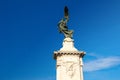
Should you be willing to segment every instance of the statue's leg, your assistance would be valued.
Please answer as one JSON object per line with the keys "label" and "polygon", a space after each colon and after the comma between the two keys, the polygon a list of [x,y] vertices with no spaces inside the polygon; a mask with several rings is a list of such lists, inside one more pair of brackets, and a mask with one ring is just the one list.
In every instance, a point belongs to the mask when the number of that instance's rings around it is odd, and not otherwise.
{"label": "statue's leg", "polygon": [[73,30],[69,30],[69,37],[71,37],[72,39],[73,34]]}
{"label": "statue's leg", "polygon": [[72,38],[73,30],[64,30],[66,31],[62,31],[62,32],[66,38],[67,37]]}

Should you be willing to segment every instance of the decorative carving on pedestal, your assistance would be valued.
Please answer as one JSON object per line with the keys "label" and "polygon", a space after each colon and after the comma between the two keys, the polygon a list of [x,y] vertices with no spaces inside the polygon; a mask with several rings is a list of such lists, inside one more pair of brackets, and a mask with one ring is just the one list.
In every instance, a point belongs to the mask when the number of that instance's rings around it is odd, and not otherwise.
{"label": "decorative carving on pedestal", "polygon": [[69,52],[69,48],[66,52],[65,49],[63,48],[65,48],[63,44],[62,50],[60,49],[59,51],[55,51],[54,54],[54,59],[58,60],[57,61],[56,67],[57,69],[57,76],[58,76],[57,80],[83,80],[82,73],[81,69],[82,71],[82,64],[83,66],[82,61],[82,57],[86,54],[84,52],[73,49],[72,48]]}
{"label": "decorative carving on pedestal", "polygon": [[73,62],[69,62],[69,61],[65,63],[66,69],[66,73],[69,77],[70,76],[71,79],[74,75],[76,70],[75,67],[75,63]]}
{"label": "decorative carving on pedestal", "polygon": [[70,80],[68,79],[73,80],[83,80],[82,73],[81,69],[82,71],[82,65],[83,65],[82,61],[82,57],[83,57],[85,53],[83,52],[76,52],[74,53],[70,52],[72,53],[68,52],[69,53],[65,52],[57,51],[55,52],[54,53],[54,59],[58,60],[57,61],[56,67],[57,69],[57,76],[58,76],[60,77],[56,79],[59,80],[67,80],[65,79]]}
{"label": "decorative carving on pedestal", "polygon": [[72,61],[70,61],[62,62],[62,60],[58,60],[57,63],[57,68],[64,67],[65,69],[66,74],[71,78],[75,75],[76,70],[76,66],[80,65],[76,62]]}

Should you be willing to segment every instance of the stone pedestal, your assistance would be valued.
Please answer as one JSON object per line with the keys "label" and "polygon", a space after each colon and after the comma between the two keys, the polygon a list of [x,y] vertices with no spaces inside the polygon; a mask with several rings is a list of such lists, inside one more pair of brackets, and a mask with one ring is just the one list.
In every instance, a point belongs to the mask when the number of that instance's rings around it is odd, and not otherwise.
{"label": "stone pedestal", "polygon": [[63,42],[63,46],[60,50],[56,51],[54,51],[54,58],[56,61],[56,68],[57,72],[56,73],[57,77],[56,77],[57,79],[55,80],[83,80],[83,73],[82,69],[83,65],[82,59],[85,53],[81,51],[79,51],[74,47],[74,43],[73,39],[69,38],[65,38]]}

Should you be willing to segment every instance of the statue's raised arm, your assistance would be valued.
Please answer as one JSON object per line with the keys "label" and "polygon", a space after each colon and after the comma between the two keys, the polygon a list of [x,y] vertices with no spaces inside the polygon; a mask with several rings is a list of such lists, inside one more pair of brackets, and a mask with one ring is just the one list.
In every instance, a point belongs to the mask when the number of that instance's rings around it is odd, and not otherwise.
{"label": "statue's raised arm", "polygon": [[68,30],[67,23],[69,19],[69,15],[67,6],[65,6],[64,11],[64,18],[61,20],[60,21],[58,24],[59,32],[64,34],[65,38],[72,38],[73,32],[73,30]]}

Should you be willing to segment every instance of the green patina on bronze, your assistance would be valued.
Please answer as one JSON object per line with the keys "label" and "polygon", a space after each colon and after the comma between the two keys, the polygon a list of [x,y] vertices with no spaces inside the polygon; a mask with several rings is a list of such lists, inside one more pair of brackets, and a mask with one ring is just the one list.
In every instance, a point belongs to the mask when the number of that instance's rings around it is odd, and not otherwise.
{"label": "green patina on bronze", "polygon": [[65,5],[64,12],[64,18],[61,20],[60,21],[58,24],[59,32],[64,34],[65,38],[72,38],[73,32],[73,30],[68,30],[67,23],[69,19],[68,9]]}

